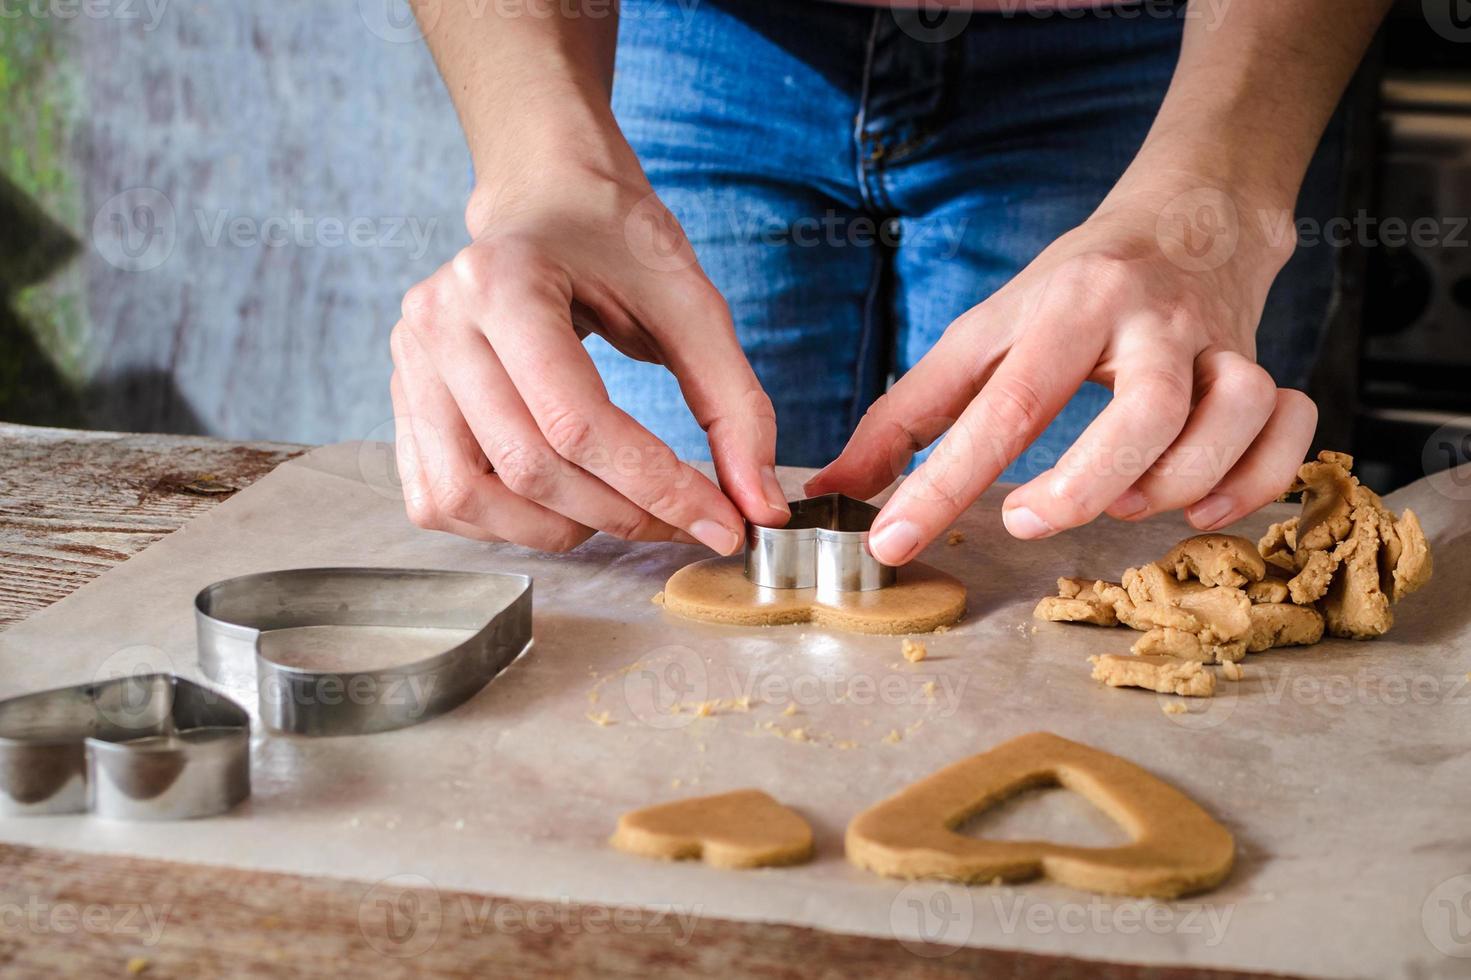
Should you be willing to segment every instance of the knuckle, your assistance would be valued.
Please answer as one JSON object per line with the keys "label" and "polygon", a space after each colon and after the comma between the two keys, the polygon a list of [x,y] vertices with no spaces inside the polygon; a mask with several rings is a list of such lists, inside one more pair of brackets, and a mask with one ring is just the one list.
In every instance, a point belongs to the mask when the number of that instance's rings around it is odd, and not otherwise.
{"label": "knuckle", "polygon": [[435,530],[439,529],[440,516],[432,500],[425,495],[419,494],[410,495],[405,494],[405,508],[408,518],[413,525],[423,530]]}
{"label": "knuckle", "polygon": [[1043,398],[1035,386],[1021,378],[1011,377],[1003,380],[987,389],[989,413],[996,424],[999,432],[1014,434],[1019,438],[1043,422],[1044,406]]}
{"label": "knuckle", "polygon": [[441,516],[449,520],[473,524],[478,516],[477,497],[472,488],[458,481],[446,481],[445,485],[438,488],[435,493],[435,506]]}
{"label": "knuckle", "polygon": [[429,278],[410,288],[405,294],[402,302],[401,311],[403,319],[410,329],[421,330],[431,327],[443,316],[448,304],[446,290],[437,278]]}
{"label": "knuckle", "polygon": [[682,522],[675,517],[684,510],[684,498],[679,487],[670,482],[660,482],[640,504],[650,513],[660,517],[672,524],[680,525]]}
{"label": "knuckle", "polygon": [[558,409],[548,414],[542,423],[541,429],[550,446],[563,458],[575,461],[585,457],[591,448],[593,439],[593,428],[585,414],[573,409]]}
{"label": "knuckle", "polygon": [[1233,400],[1250,405],[1258,405],[1269,408],[1275,404],[1276,388],[1275,382],[1265,369],[1254,363],[1244,362],[1239,366],[1225,373],[1221,381],[1231,395]]}
{"label": "knuckle", "polygon": [[631,510],[619,514],[607,520],[602,529],[605,533],[617,538],[630,541],[645,540],[652,537],[651,532],[654,521],[647,512]]}
{"label": "knuckle", "polygon": [[507,488],[520,497],[536,500],[547,500],[554,491],[556,476],[546,455],[521,442],[506,442],[499,446],[491,458],[496,473]]}
{"label": "knuckle", "polygon": [[391,358],[394,364],[401,368],[407,364],[411,355],[409,346],[412,340],[406,321],[400,320],[390,333],[389,344]]}
{"label": "knuckle", "polygon": [[543,551],[555,553],[566,553],[572,551],[591,537],[591,531],[569,521],[564,526],[537,535],[537,539],[531,546]]}
{"label": "knuckle", "polygon": [[1182,427],[1189,413],[1193,391],[1191,380],[1182,374],[1162,369],[1152,369],[1137,378],[1128,390],[1130,408],[1140,414],[1145,414],[1178,427]]}
{"label": "knuckle", "polygon": [[1087,295],[1107,297],[1122,293],[1132,288],[1136,281],[1136,274],[1131,262],[1122,256],[1105,252],[1089,252],[1070,259],[1059,271],[1064,284],[1072,291]]}

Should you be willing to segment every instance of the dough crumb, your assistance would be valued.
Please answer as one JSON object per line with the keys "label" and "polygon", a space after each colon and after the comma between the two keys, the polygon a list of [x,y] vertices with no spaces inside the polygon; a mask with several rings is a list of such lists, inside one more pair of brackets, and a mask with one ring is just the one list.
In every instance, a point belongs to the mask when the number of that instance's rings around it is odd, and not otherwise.
{"label": "dough crumb", "polygon": [[834,743],[834,747],[841,750],[850,750],[857,747],[857,743],[851,740],[844,739]]}
{"label": "dough crumb", "polygon": [[1244,674],[1242,669],[1238,663],[1230,661],[1226,661],[1221,664],[1221,672],[1228,680],[1235,681],[1239,681],[1243,678]]}
{"label": "dough crumb", "polygon": [[943,634],[947,633],[951,630],[951,626],[947,625],[939,625],[931,633],[938,634]]}
{"label": "dough crumb", "polygon": [[1165,715],[1174,716],[1180,715],[1186,713],[1188,709],[1183,703],[1176,701],[1170,701],[1161,705],[1161,710]]}
{"label": "dough crumb", "polygon": [[936,681],[927,681],[921,687],[921,693],[927,700],[933,702],[936,694]]}
{"label": "dough crumb", "polygon": [[788,702],[788,703],[782,713],[785,716],[792,716],[796,714],[798,710],[796,702]]}
{"label": "dough crumb", "polygon": [[587,693],[587,699],[589,703],[597,703],[601,697],[597,690],[592,690]]}
{"label": "dough crumb", "polygon": [[917,663],[924,660],[928,654],[925,642],[907,637],[902,640],[901,651],[904,658],[911,663]]}
{"label": "dough crumb", "polygon": [[679,789],[683,783],[682,779],[678,777],[673,777],[670,782],[671,789]]}
{"label": "dough crumb", "polygon": [[652,604],[662,606],[664,603],[665,596],[662,590],[652,596],[651,600]]}
{"label": "dough crumb", "polygon": [[903,737],[902,733],[897,729],[892,729],[889,733],[883,737],[882,742],[889,744],[895,744],[901,741]]}
{"label": "dough crumb", "polygon": [[134,957],[129,959],[126,965],[126,971],[129,975],[136,976],[145,972],[149,966],[149,959],[142,957]]}
{"label": "dough crumb", "polygon": [[955,546],[963,543],[966,539],[965,534],[961,531],[957,530],[953,530],[947,535],[946,544],[950,546]]}
{"label": "dough crumb", "polygon": [[607,727],[615,723],[614,722],[609,712],[605,711],[594,714],[591,712],[586,713],[586,718],[601,727]]}

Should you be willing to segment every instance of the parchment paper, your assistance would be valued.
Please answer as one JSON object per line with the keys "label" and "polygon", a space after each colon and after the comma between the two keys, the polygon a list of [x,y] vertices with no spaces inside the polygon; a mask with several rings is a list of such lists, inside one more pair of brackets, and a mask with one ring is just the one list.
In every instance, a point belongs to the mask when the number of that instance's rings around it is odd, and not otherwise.
{"label": "parchment paper", "polygon": [[[421,531],[407,523],[387,471],[387,447],[355,444],[323,448],[293,462],[76,593],[0,636],[0,697],[82,681],[142,663],[197,677],[191,600],[198,589],[224,577],[284,567],[342,564],[521,572],[535,577],[535,647],[482,694],[452,714],[397,733],[337,739],[255,738],[252,800],[226,817],[162,825],[109,823],[81,816],[0,821],[0,838],[10,842],[360,879],[419,876],[438,888],[512,895],[555,904],[586,901],[673,908],[678,914],[797,923],[846,932],[1152,964],[1178,963],[1323,975],[1434,977],[1471,974],[1471,683],[1470,471],[1417,483],[1389,498],[1393,508],[1415,507],[1435,545],[1435,580],[1396,609],[1399,622],[1389,636],[1370,643],[1339,641],[1249,656],[1246,679],[1178,717],[1161,712],[1165,697],[1099,687],[1089,677],[1088,654],[1127,651],[1131,631],[1033,622],[1029,611],[1060,573],[1116,578],[1125,566],[1156,558],[1189,529],[1175,518],[1134,526],[1109,521],[1025,547],[1003,535],[997,510],[1006,490],[996,487],[959,522],[965,543],[933,546],[922,559],[963,578],[971,591],[965,622],[928,640],[930,658],[914,666],[900,659],[898,638],[861,637],[797,626],[762,630],[698,625],[671,617],[649,601],[670,573],[703,552],[689,546],[629,545],[600,536],[568,556],[548,556]],[[1239,865],[1219,891],[1172,904],[1108,899],[1046,883],[976,888],[888,881],[850,867],[842,858],[842,829],[858,811],[945,764],[1032,730],[1049,730],[1127,757],[1189,793],[1238,835]],[[818,859],[803,868],[738,873],[646,861],[614,852],[605,843],[619,813],[651,802],[758,786],[807,815],[817,833]],[[1057,790],[997,811],[979,830],[1013,837],[1049,834],[1087,844],[1117,839],[1119,832],[1084,802]],[[673,701],[747,697],[753,706],[700,719],[661,711]],[[1252,538],[1293,508],[1276,504],[1237,529]],[[801,473],[782,474],[794,496]],[[808,742],[778,734],[801,726]]]}

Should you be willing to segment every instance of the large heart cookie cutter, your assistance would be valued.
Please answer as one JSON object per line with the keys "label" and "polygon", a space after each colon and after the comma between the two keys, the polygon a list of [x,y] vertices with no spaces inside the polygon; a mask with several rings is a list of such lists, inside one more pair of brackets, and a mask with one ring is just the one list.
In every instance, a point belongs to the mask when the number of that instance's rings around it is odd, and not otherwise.
{"label": "large heart cookie cutter", "polygon": [[868,534],[879,508],[836,492],[790,503],[791,519],[784,527],[776,528],[747,524],[745,571],[747,579],[757,586],[786,590],[815,588],[820,599],[842,592],[874,591],[895,583],[896,569],[878,562],[868,550]]}
{"label": "large heart cookie cutter", "polygon": [[[369,568],[303,568],[248,575],[219,582],[202,590],[195,599],[200,665],[209,677],[231,688],[255,688],[262,723],[272,731],[327,736],[375,733],[407,727],[454,709],[478,692],[527,648],[532,639],[531,579],[524,575]],[[475,631],[447,651],[404,665],[356,670],[313,670],[284,663],[262,648],[262,636],[274,630],[319,626],[424,627]]]}
{"label": "large heart cookie cutter", "polygon": [[90,812],[112,819],[155,820],[196,818],[226,812],[250,794],[249,750],[250,724],[248,713],[231,699],[198,684],[164,673],[125,677],[18,697],[0,703],[0,817]]}

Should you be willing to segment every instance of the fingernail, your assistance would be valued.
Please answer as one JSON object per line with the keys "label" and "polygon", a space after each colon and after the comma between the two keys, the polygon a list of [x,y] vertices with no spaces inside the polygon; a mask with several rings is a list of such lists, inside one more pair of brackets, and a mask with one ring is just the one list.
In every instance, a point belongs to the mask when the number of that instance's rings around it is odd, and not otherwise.
{"label": "fingernail", "polygon": [[789,514],[790,510],[786,497],[785,492],[781,486],[774,467],[762,467],[761,475],[766,501],[771,508]]}
{"label": "fingernail", "polygon": [[1109,512],[1115,517],[1121,519],[1127,519],[1144,512],[1148,507],[1148,502],[1144,495],[1136,489],[1130,488],[1109,508]]}
{"label": "fingernail", "polygon": [[1201,529],[1211,530],[1223,523],[1234,507],[1234,503],[1231,498],[1220,494],[1211,494],[1188,509],[1187,516],[1192,524]]}
{"label": "fingernail", "polygon": [[920,538],[918,526],[910,522],[901,520],[885,525],[869,536],[869,548],[874,557],[886,565],[899,565],[905,563],[918,549]]}
{"label": "fingernail", "polygon": [[1055,529],[1027,507],[1019,507],[1003,511],[1003,523],[1007,530],[1013,537],[1024,540],[1040,538],[1055,533]]}
{"label": "fingernail", "polygon": [[694,522],[689,529],[690,533],[703,544],[722,555],[732,555],[741,545],[741,535],[716,521],[708,519],[701,519]]}

